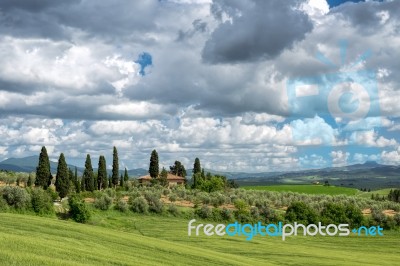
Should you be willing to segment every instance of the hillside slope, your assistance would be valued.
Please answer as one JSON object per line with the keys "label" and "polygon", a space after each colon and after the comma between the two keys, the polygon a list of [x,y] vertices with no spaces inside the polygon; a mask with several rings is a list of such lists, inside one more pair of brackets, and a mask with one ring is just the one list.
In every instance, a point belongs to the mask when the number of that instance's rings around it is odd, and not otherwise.
{"label": "hillside slope", "polygon": [[119,265],[153,265],[157,264],[170,265],[207,265],[211,264],[230,265],[256,264],[260,262],[236,255],[219,253],[211,250],[206,250],[199,247],[190,247],[186,245],[127,232],[123,232],[97,226],[80,224],[68,221],[63,221],[47,218],[16,214],[0,213],[0,260],[3,265]]}

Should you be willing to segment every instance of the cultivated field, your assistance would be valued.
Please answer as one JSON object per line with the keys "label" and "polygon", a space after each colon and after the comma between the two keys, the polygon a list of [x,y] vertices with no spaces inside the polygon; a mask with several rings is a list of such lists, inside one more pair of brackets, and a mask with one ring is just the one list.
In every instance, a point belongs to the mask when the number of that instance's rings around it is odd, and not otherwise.
{"label": "cultivated field", "polygon": [[400,258],[398,247],[400,232],[396,231],[385,232],[385,237],[289,237],[284,243],[280,238],[256,236],[252,241],[247,241],[242,237],[223,237],[211,236],[187,237],[187,219],[154,215],[128,215],[114,211],[109,211],[94,215],[91,224],[80,224],[70,221],[62,221],[51,218],[5,213],[0,213],[0,260],[3,265],[150,265],[158,264],[175,265],[397,265]]}
{"label": "cultivated field", "polygon": [[252,190],[259,190],[274,191],[281,192],[286,191],[309,194],[317,194],[338,195],[342,194],[347,195],[356,195],[359,190],[351,188],[334,186],[312,185],[272,185],[270,186],[244,186],[241,188]]}

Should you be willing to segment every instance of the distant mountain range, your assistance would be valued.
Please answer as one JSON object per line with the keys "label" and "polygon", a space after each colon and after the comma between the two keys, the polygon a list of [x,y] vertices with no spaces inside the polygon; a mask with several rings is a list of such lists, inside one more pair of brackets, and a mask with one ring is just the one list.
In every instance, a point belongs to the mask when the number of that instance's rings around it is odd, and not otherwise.
{"label": "distant mountain range", "polygon": [[[235,172],[227,172],[215,171],[206,169],[206,172],[223,175],[230,179],[236,179],[239,184],[244,185],[259,185],[282,184],[308,184],[314,182],[320,182],[329,181],[329,183],[340,186],[373,188],[382,187],[400,187],[400,166],[382,165],[374,161],[367,161],[366,163],[340,167],[334,167],[285,172],[265,172],[257,173]],[[0,162],[0,169],[18,172],[34,172],[38,163],[39,156],[31,156],[22,158],[11,158]],[[128,175],[135,177],[142,176],[148,174],[147,169],[140,168],[128,170]],[[50,161],[51,171],[55,173],[57,169],[57,162]],[[79,173],[82,175],[84,168],[77,167]],[[75,165],[69,165],[70,169],[75,169]],[[191,172],[188,168],[187,172],[190,176]],[[108,169],[109,174],[111,174],[111,169]]]}
{"label": "distant mountain range", "polygon": [[[30,157],[18,158],[10,158],[0,162],[0,169],[5,170],[19,172],[35,172],[39,160],[39,156],[28,156]],[[142,176],[147,174],[149,172],[145,169],[140,168],[136,169],[132,169],[127,172],[131,176]],[[51,172],[56,174],[58,164],[57,162],[50,161]],[[84,169],[83,167],[77,167],[78,172],[81,174],[83,173]],[[68,165],[69,168],[73,169],[77,166],[72,165]],[[109,174],[111,174],[111,169],[108,169]],[[123,170],[120,170],[121,175],[123,172]]]}

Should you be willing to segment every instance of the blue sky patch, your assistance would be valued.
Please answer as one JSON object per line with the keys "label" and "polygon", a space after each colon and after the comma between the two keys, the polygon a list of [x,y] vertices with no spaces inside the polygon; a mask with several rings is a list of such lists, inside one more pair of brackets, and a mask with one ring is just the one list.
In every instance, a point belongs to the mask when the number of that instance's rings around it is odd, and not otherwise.
{"label": "blue sky patch", "polygon": [[143,76],[145,75],[145,68],[152,65],[152,58],[151,54],[147,53],[148,52],[144,52],[140,54],[138,58],[135,62],[139,64],[140,64],[141,68],[139,73]]}

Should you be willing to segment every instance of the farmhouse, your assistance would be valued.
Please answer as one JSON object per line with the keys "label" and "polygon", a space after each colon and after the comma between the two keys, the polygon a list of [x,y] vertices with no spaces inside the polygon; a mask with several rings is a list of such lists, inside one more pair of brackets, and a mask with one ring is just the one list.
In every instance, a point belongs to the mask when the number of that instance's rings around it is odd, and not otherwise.
{"label": "farmhouse", "polygon": [[[185,179],[186,178],[182,177],[168,173],[167,178],[168,184],[171,188],[171,186],[180,185],[184,185]],[[152,178],[151,177],[150,175],[145,175],[147,176],[142,176],[138,178],[139,183],[142,184],[148,184],[150,183]]]}

